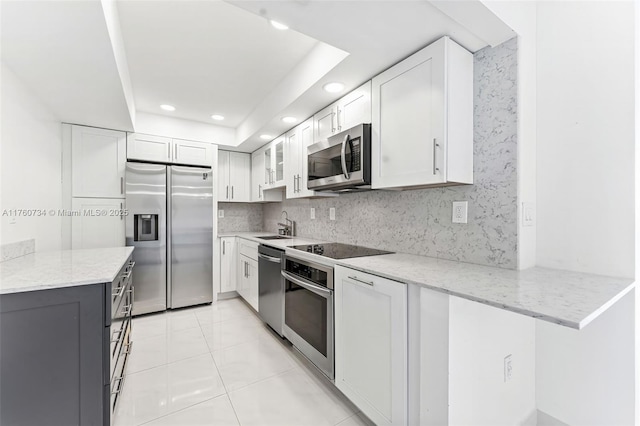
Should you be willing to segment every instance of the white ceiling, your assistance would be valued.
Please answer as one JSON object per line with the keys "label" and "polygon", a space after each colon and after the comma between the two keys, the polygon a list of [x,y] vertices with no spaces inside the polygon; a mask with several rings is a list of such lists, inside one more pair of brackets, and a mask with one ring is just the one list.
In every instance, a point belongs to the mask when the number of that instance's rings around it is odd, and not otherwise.
{"label": "white ceiling", "polygon": [[[232,127],[238,126],[245,118],[317,43],[314,39],[293,31],[281,31],[272,27],[266,19],[220,1],[120,1],[117,6],[137,110]],[[176,112],[166,113],[159,108],[160,104],[170,104],[176,107]],[[210,117],[213,113],[224,115],[225,121],[214,122]]]}
{"label": "white ceiling", "polygon": [[133,124],[127,105],[104,15],[100,2],[90,1],[0,1],[1,13],[0,32],[2,61],[44,102],[55,112],[61,121],[115,129],[133,130]]}
{"label": "white ceiling", "polygon": [[[0,1],[1,13],[2,60],[56,112],[62,121],[134,131],[136,111],[167,116],[214,129],[228,125],[235,134],[236,149],[249,152],[265,143],[258,136],[264,132],[276,136],[292,127],[280,121],[282,116],[291,115],[303,120],[388,67],[444,35],[448,35],[472,52],[515,35],[478,0],[461,0],[454,2],[415,0],[353,0],[331,1],[293,0],[238,0],[220,1],[150,0],[142,1],[120,0],[114,3],[110,0],[55,1]],[[342,94],[328,94],[321,89],[327,81],[342,81],[346,87]],[[285,23],[292,29],[280,32],[268,24],[269,18]],[[177,111],[169,113],[158,108],[163,103],[174,105]],[[214,113],[226,116],[224,122],[215,122],[209,117]]]}

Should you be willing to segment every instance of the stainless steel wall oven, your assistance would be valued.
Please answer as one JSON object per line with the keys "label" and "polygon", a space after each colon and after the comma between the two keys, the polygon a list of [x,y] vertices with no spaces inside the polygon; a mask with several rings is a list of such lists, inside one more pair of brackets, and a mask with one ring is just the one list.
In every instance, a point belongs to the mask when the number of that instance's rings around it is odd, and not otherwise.
{"label": "stainless steel wall oven", "polygon": [[292,257],[287,255],[282,266],[282,274],[284,278],[285,298],[285,313],[283,333],[286,338],[330,379],[334,380],[334,319],[333,268],[313,262]]}

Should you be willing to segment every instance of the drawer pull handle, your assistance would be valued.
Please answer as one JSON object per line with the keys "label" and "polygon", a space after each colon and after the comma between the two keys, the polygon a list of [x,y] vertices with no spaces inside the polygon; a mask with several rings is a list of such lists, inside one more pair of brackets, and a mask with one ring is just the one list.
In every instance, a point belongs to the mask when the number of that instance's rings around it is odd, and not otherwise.
{"label": "drawer pull handle", "polygon": [[122,390],[124,379],[124,375],[116,378],[114,378],[114,384],[117,380],[118,382],[117,390],[111,392],[111,395],[115,395],[119,394]]}
{"label": "drawer pull handle", "polygon": [[112,293],[112,295],[114,298],[118,298],[122,296],[126,287],[126,285],[122,285],[124,286],[117,287]]}
{"label": "drawer pull handle", "polygon": [[[120,336],[121,336],[124,330],[124,322],[123,325],[120,330],[114,331],[112,335],[111,343],[116,343],[120,340]],[[118,335],[117,336],[117,337],[114,336]]]}
{"label": "drawer pull handle", "polygon": [[365,281],[358,278],[354,276],[348,276],[348,278],[353,280],[370,286],[374,286],[374,282],[370,281]]}

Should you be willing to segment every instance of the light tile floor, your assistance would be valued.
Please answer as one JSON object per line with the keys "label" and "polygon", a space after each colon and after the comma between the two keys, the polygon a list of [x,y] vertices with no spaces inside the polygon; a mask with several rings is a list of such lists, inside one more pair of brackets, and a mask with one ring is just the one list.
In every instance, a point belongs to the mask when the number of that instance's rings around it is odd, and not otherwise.
{"label": "light tile floor", "polygon": [[131,357],[127,366],[124,388],[114,418],[114,426],[142,425],[276,425],[280,426],[319,425],[359,426],[372,424],[335,387],[286,342],[277,336],[260,321],[253,310],[240,299],[230,299],[210,305],[144,316],[133,320],[133,344]]}

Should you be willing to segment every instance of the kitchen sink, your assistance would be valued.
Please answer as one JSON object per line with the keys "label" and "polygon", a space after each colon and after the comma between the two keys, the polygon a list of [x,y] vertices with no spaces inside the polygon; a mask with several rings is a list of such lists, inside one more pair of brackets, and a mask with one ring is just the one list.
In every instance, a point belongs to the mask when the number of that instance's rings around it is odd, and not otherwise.
{"label": "kitchen sink", "polygon": [[289,239],[292,237],[286,236],[277,235],[274,235],[270,236],[258,236],[257,238],[265,240],[269,240],[284,239]]}

